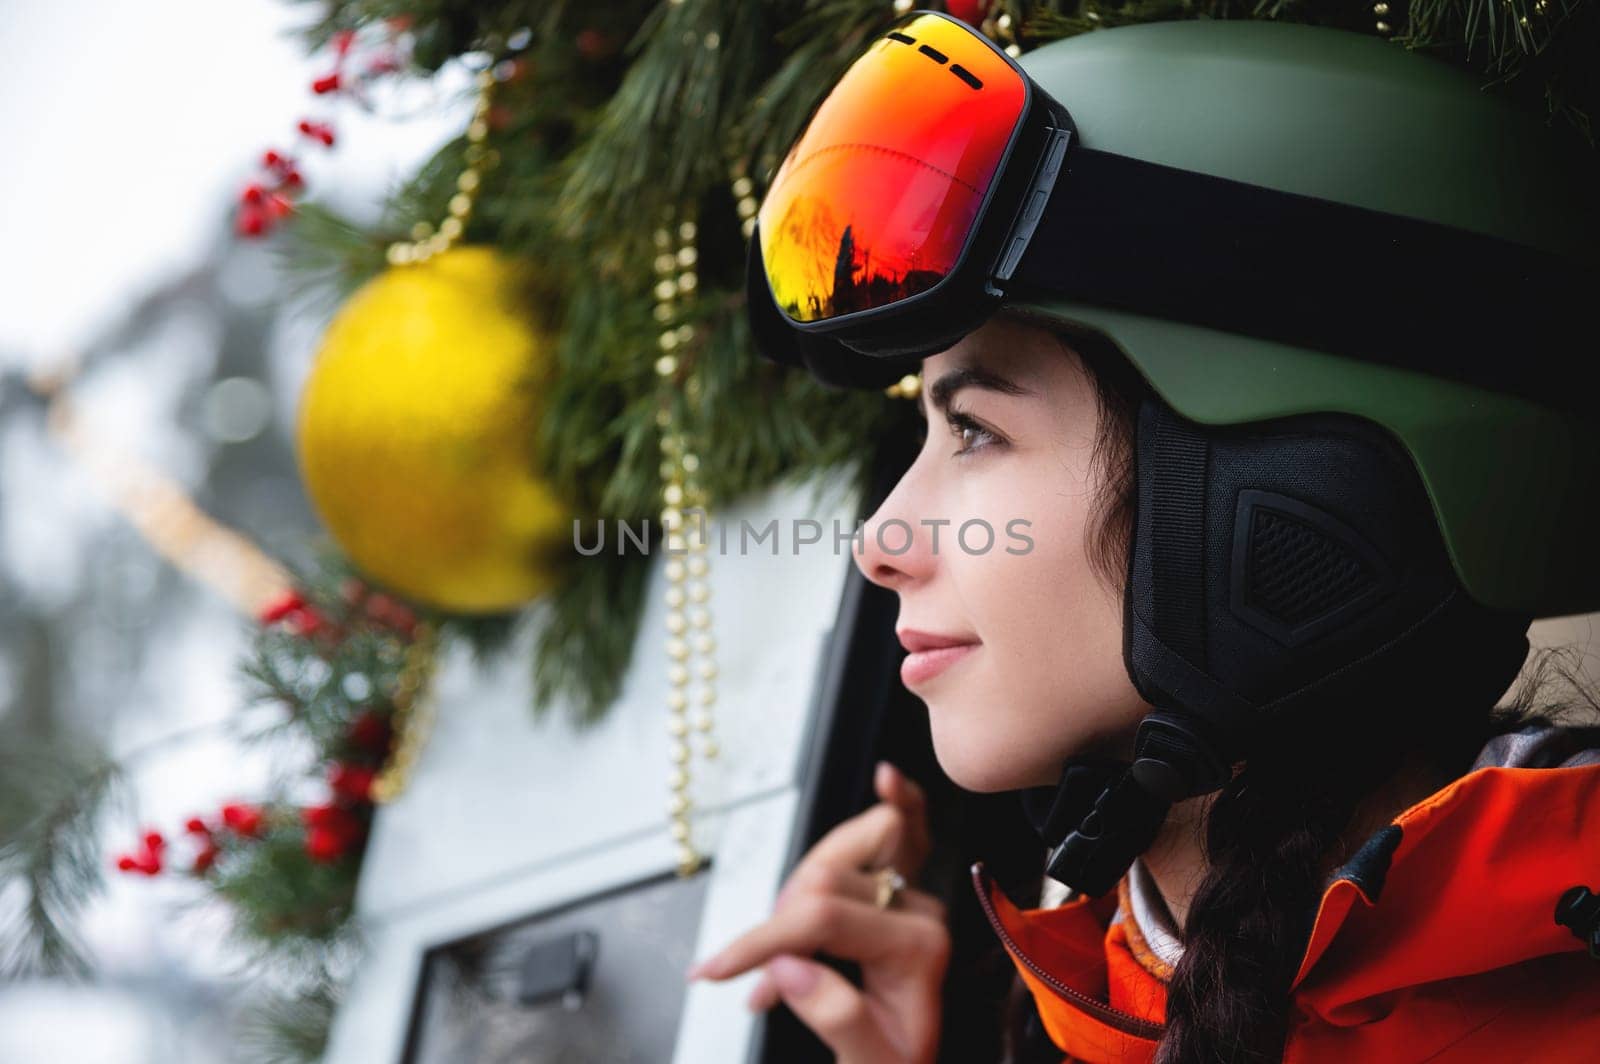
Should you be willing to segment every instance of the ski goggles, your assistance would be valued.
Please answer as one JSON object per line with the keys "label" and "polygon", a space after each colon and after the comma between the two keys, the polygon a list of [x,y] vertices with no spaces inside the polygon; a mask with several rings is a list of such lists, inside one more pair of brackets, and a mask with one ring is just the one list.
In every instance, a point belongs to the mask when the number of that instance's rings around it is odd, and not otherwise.
{"label": "ski goggles", "polygon": [[910,13],[870,45],[825,96],[772,178],[750,240],[746,284],[754,341],[763,357],[808,369],[826,382],[860,387],[888,384],[978,327],[1004,302],[1055,297],[1199,325],[1570,402],[1559,373],[1545,359],[1509,357],[1511,351],[1564,350],[1597,275],[1549,252],[1449,226],[1162,165],[1084,146],[1069,112],[997,45],[968,25],[940,12]]}

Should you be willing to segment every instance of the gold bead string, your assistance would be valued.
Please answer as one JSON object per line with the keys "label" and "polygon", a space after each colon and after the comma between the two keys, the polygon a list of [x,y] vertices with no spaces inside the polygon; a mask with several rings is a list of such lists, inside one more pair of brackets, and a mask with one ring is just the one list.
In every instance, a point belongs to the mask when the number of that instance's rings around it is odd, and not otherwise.
{"label": "gold bead string", "polygon": [[[681,363],[678,354],[697,337],[692,323],[680,321],[680,300],[687,304],[697,289],[697,224],[687,217],[674,227],[670,209],[653,235],[656,273],[654,318],[661,328],[655,369],[661,385],[657,424],[661,431],[661,525],[666,538],[667,617],[669,772],[668,827],[678,849],[677,875],[692,876],[705,862],[691,839],[691,734],[700,734],[702,758],[717,760],[720,751],[714,733],[717,670],[710,600],[707,497],[698,477],[699,457],[692,448],[684,423],[685,396],[690,403],[699,400],[699,379],[692,371],[684,385],[684,396],[675,393]],[[690,689],[696,676],[702,682],[697,692]],[[691,718],[691,693],[697,705]]]}
{"label": "gold bead string", "polygon": [[903,399],[914,401],[920,399],[921,377],[918,373],[905,375],[898,381],[884,388],[884,394],[890,398]]}
{"label": "gold bead string", "polygon": [[1009,12],[1003,12],[984,21],[982,28],[984,33],[996,42],[1004,42],[1004,51],[1013,58],[1020,57],[1023,50],[1016,37],[1016,27],[1014,17]]}
{"label": "gold bead string", "polygon": [[747,241],[751,238],[756,222],[759,204],[754,194],[755,190],[754,182],[748,175],[744,161],[739,160],[734,163],[731,188],[741,226],[742,233]]}
{"label": "gold bead string", "polygon": [[466,131],[468,145],[465,152],[466,169],[456,178],[456,190],[448,203],[448,216],[436,226],[427,221],[418,221],[412,228],[410,241],[395,242],[387,248],[387,260],[392,267],[424,262],[458,243],[470,218],[485,173],[499,162],[498,151],[484,146],[489,130],[489,116],[496,79],[492,67],[478,73],[476,78],[477,96],[473,117]]}
{"label": "gold bead string", "polygon": [[386,763],[373,781],[370,792],[371,800],[378,805],[390,802],[404,791],[422,748],[433,727],[435,712],[432,688],[438,645],[436,630],[425,621],[418,625],[412,640],[407,646],[393,697],[394,712],[393,727],[398,739]]}

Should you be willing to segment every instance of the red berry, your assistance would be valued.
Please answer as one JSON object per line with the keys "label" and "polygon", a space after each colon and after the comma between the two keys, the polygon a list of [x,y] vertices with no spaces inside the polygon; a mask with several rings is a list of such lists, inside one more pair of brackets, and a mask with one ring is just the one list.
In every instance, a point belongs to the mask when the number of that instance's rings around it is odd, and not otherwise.
{"label": "red berry", "polygon": [[281,154],[274,150],[268,150],[263,154],[262,163],[267,168],[276,170],[282,166],[285,160]]}
{"label": "red berry", "polygon": [[262,210],[255,207],[246,207],[237,214],[235,230],[240,236],[253,237],[261,235],[267,227],[267,214]]}
{"label": "red berry", "polygon": [[297,635],[304,637],[311,637],[326,627],[327,623],[321,615],[312,608],[308,607],[298,611],[289,618],[290,625]]}
{"label": "red berry", "polygon": [[338,32],[333,36],[332,41],[336,54],[342,57],[348,53],[355,40],[355,32],[351,30],[343,30]]}
{"label": "red berry", "polygon": [[202,874],[214,865],[218,855],[218,849],[213,846],[208,846],[196,855],[192,868],[193,873]]}
{"label": "red berry", "polygon": [[416,616],[409,608],[390,596],[377,592],[369,598],[365,606],[367,615],[377,622],[409,636],[416,625]]}
{"label": "red berry", "polygon": [[186,821],[185,828],[186,832],[193,834],[209,835],[210,829],[200,817],[191,817]]}
{"label": "red berry", "polygon": [[277,194],[273,194],[267,200],[266,206],[268,214],[274,219],[281,218],[293,212],[293,204],[286,198]]}
{"label": "red berry", "polygon": [[263,820],[261,811],[253,806],[241,803],[232,803],[222,807],[221,814],[225,825],[239,834],[250,837],[258,836],[261,830]]}
{"label": "red berry", "polygon": [[260,185],[255,183],[250,183],[243,191],[241,195],[241,202],[245,204],[254,205],[261,203],[264,195],[264,191]]}
{"label": "red berry", "polygon": [[127,872],[135,871],[139,866],[137,860],[131,855],[125,854],[119,856],[116,862],[116,866],[120,871]]}
{"label": "red berry", "polygon": [[281,180],[281,188],[288,190],[298,189],[304,186],[304,180],[299,171],[291,166],[284,174]]}
{"label": "red berry", "polygon": [[959,19],[975,26],[982,22],[988,4],[986,0],[949,0],[947,7],[949,13]]}
{"label": "red berry", "polygon": [[312,82],[311,89],[316,94],[321,95],[336,91],[340,88],[341,82],[340,75],[336,72],[316,79]]}
{"label": "red berry", "polygon": [[346,838],[334,830],[324,827],[314,827],[307,831],[305,845],[306,851],[313,860],[323,863],[331,863],[343,856],[348,846]]}
{"label": "red berry", "polygon": [[290,612],[301,609],[305,604],[304,598],[297,592],[291,590],[285,592],[262,609],[259,615],[260,622],[264,624],[272,624],[282,619]]}
{"label": "red berry", "polygon": [[301,809],[301,820],[310,829],[321,829],[331,832],[348,841],[359,837],[363,829],[360,819],[346,807],[331,802],[324,804],[305,807]]}
{"label": "red berry", "polygon": [[370,801],[370,795],[374,777],[373,771],[367,768],[343,763],[335,763],[330,769],[328,776],[330,786],[336,794],[349,801],[362,802]]}
{"label": "red berry", "polygon": [[390,723],[377,713],[369,710],[362,713],[353,720],[349,728],[348,737],[353,744],[374,752],[381,752],[386,749],[390,741],[392,729]]}
{"label": "red berry", "polygon": [[582,31],[577,35],[576,46],[579,54],[586,59],[599,59],[605,57],[615,50],[613,38],[602,31],[590,28]]}
{"label": "red berry", "polygon": [[163,868],[160,858],[156,853],[147,851],[135,860],[135,869],[149,876],[153,876],[159,874]]}
{"label": "red berry", "polygon": [[161,833],[153,830],[146,832],[143,837],[143,843],[146,849],[151,852],[158,853],[165,847],[165,841]]}

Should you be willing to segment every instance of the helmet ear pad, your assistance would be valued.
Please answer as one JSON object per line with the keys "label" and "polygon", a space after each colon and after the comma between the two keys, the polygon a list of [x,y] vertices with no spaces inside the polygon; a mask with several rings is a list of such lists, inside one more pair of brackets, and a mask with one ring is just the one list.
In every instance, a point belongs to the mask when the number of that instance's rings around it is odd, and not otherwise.
{"label": "helmet ear pad", "polygon": [[1197,724],[1226,763],[1242,759],[1266,734],[1347,748],[1349,737],[1381,724],[1386,744],[1398,740],[1398,730],[1421,731],[1444,714],[1485,714],[1514,679],[1528,652],[1529,614],[1490,609],[1469,598],[1453,568],[1425,488],[1408,454],[1383,427],[1355,415],[1315,413],[1240,425],[1210,426],[1188,421],[1152,392],[1139,407],[1136,453],[1137,506],[1124,599],[1124,662],[1143,699]]}

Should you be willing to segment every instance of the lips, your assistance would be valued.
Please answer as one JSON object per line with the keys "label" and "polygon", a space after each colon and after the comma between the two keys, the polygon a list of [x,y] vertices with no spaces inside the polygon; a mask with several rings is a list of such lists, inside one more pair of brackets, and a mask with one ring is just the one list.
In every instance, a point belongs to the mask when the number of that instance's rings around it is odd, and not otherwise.
{"label": "lips", "polygon": [[912,629],[901,629],[896,634],[901,644],[909,653],[902,663],[901,670],[902,682],[909,688],[932,679],[979,647],[981,643],[976,637],[923,632]]}

